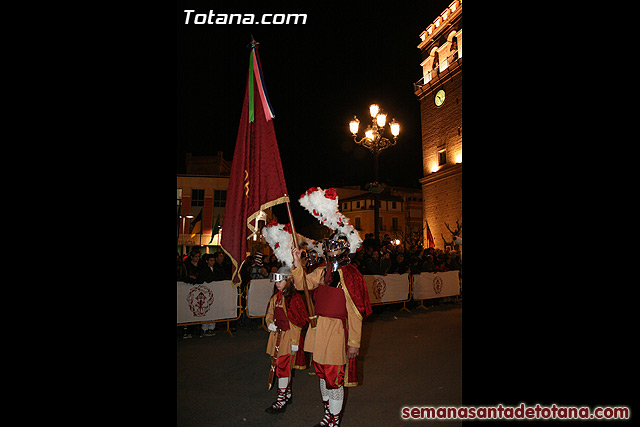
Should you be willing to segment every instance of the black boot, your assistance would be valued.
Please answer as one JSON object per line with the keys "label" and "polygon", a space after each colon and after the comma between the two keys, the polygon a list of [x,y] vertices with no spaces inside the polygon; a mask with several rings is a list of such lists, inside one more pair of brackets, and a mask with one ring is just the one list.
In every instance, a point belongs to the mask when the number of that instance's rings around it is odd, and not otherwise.
{"label": "black boot", "polygon": [[325,427],[329,425],[330,416],[329,409],[329,404],[327,399],[327,401],[323,400],[324,416],[322,420],[317,424],[312,427]]}
{"label": "black boot", "polygon": [[286,398],[286,388],[278,388],[278,392],[277,399],[272,405],[265,410],[265,412],[274,414],[279,413],[285,412],[287,403]]}
{"label": "black boot", "polygon": [[329,414],[329,420],[328,427],[339,427],[341,416],[341,414],[339,413],[337,414]]}

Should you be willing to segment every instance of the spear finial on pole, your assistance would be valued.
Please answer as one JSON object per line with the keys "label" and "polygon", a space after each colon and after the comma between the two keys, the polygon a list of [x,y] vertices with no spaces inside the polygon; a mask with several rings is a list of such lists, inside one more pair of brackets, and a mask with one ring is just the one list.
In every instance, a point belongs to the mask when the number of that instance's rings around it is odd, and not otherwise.
{"label": "spear finial on pole", "polygon": [[256,41],[252,33],[251,36],[251,41],[247,46],[247,48],[252,48],[257,47],[259,46],[259,42]]}

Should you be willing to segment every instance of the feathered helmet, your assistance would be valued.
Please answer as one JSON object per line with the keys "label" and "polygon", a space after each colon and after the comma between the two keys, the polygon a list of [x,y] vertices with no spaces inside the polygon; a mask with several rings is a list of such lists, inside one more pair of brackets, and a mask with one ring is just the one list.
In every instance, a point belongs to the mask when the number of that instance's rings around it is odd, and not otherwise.
{"label": "feathered helmet", "polygon": [[355,253],[362,243],[362,239],[346,217],[339,212],[337,192],[334,188],[324,189],[317,187],[312,187],[303,194],[299,199],[299,203],[317,219],[322,224],[335,231],[329,241],[324,241],[323,246],[328,245],[337,250],[337,245],[341,245],[345,248],[349,248],[350,253]]}
{"label": "feathered helmet", "polygon": [[301,205],[315,217],[322,224],[335,231],[330,238],[323,240],[323,250],[325,254],[327,263],[331,271],[335,271],[340,267],[351,262],[347,254],[354,253],[362,243],[362,239],[346,217],[339,212],[338,205],[338,197],[335,189],[331,188],[324,190],[318,187],[312,187],[300,197],[299,201]]}

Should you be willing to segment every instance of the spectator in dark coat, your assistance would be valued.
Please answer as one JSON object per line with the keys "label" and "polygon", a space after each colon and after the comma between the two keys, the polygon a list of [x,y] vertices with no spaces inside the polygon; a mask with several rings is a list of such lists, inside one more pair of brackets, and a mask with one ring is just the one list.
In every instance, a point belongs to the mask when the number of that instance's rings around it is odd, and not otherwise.
{"label": "spectator in dark coat", "polygon": [[389,274],[388,273],[391,267],[391,257],[392,255],[390,251],[387,250],[382,252],[383,255],[381,256],[380,263],[380,267],[383,275]]}
{"label": "spectator in dark coat", "polygon": [[212,254],[206,254],[202,256],[202,263],[200,263],[198,270],[198,277],[196,281],[199,283],[208,283],[214,281],[213,270],[213,266],[215,262],[215,259]]}
{"label": "spectator in dark coat", "polygon": [[185,264],[187,271],[187,276],[184,280],[184,282],[192,284],[203,283],[202,281],[198,282],[199,264],[200,259],[201,255],[200,250],[197,246],[191,252],[189,257],[185,260]]}
{"label": "spectator in dark coat", "polygon": [[363,275],[367,275],[376,274],[369,270],[368,265],[371,263],[374,250],[373,245],[368,246],[364,247],[362,256],[362,260],[360,264],[360,270]]}
{"label": "spectator in dark coat", "polygon": [[371,258],[365,258],[365,266],[368,273],[366,274],[377,275],[382,275],[386,273],[382,269],[380,258],[380,253],[375,249],[371,254]]}
{"label": "spectator in dark coat", "polygon": [[220,251],[213,254],[214,260],[212,267],[213,275],[213,281],[231,280],[231,265],[228,263],[226,261],[224,252]]}

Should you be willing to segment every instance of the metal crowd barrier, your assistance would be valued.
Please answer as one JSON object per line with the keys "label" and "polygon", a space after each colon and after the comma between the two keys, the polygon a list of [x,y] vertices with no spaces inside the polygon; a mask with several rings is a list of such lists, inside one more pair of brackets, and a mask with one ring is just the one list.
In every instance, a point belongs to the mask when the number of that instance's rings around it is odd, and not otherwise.
{"label": "metal crowd barrier", "polygon": [[[177,323],[177,326],[182,326],[197,325],[201,324],[226,322],[226,329],[224,332],[233,337],[230,327],[230,322],[239,320],[244,312],[247,318],[252,319],[261,319],[261,324],[257,329],[261,328],[268,332],[264,319],[266,314],[266,307],[267,299],[265,305],[265,314],[254,316],[250,315],[248,309],[250,301],[249,288],[251,280],[248,283],[237,288],[238,296],[237,317],[206,321],[190,322],[182,323]],[[414,293],[414,284],[415,280],[413,274],[408,273],[409,289],[408,298],[401,300],[397,300],[382,302],[371,303],[372,306],[376,306],[402,303],[401,311],[411,312],[406,305],[409,302],[414,301],[419,302],[418,308],[429,309],[424,304],[425,299],[435,299],[439,297],[433,298],[416,299]],[[457,303],[462,302],[462,280],[459,275],[459,290],[457,295],[448,295],[440,298],[453,297]],[[245,302],[245,306],[242,305],[242,300],[243,292],[246,297]]]}
{"label": "metal crowd barrier", "polygon": [[226,322],[226,330],[223,331],[223,333],[228,333],[232,338],[233,336],[232,332],[230,328],[230,322],[239,320],[242,315],[243,311],[242,302],[241,300],[242,294],[240,291],[240,287],[237,287],[238,299],[237,309],[238,315],[233,318],[229,318],[213,320],[190,322],[177,323],[176,327],[183,326],[187,326],[214,323]]}

